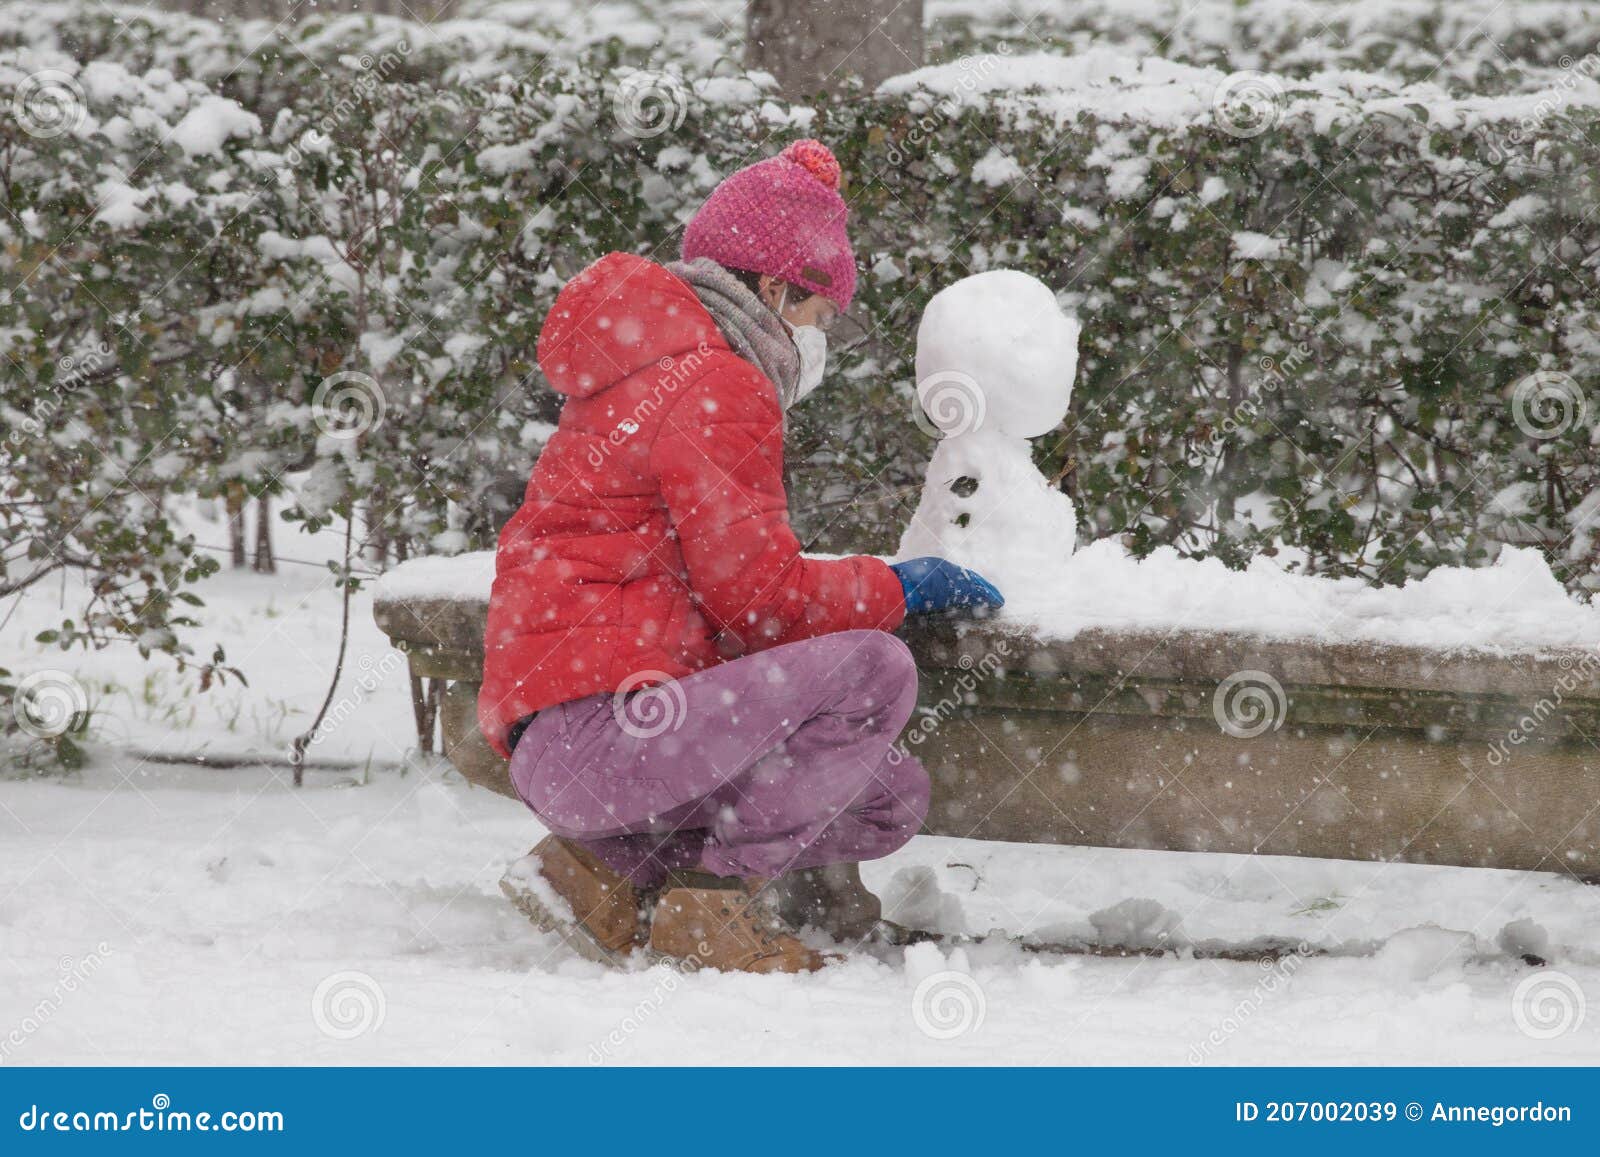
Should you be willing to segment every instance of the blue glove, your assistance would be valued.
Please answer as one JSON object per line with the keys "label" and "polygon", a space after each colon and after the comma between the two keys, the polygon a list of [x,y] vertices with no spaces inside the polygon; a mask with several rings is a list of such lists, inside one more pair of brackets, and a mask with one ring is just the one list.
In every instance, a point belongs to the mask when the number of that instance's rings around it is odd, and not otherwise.
{"label": "blue glove", "polygon": [[953,608],[986,606],[998,608],[1004,605],[1004,598],[994,586],[978,574],[944,559],[935,557],[920,557],[890,565],[902,584],[908,614],[931,613]]}

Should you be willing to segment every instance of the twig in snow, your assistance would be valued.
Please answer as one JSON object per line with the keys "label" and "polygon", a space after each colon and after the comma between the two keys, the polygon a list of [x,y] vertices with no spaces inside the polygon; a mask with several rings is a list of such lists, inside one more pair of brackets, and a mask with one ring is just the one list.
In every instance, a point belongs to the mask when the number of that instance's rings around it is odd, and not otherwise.
{"label": "twig in snow", "polygon": [[302,786],[305,762],[304,751],[320,728],[333,701],[341,675],[348,643],[351,598],[355,581],[352,576],[351,558],[354,518],[353,513],[346,518],[346,529],[340,575],[342,586],[341,626],[337,656],[327,692],[321,706],[308,729],[295,738],[292,745],[290,763],[293,770],[293,782],[296,787]]}

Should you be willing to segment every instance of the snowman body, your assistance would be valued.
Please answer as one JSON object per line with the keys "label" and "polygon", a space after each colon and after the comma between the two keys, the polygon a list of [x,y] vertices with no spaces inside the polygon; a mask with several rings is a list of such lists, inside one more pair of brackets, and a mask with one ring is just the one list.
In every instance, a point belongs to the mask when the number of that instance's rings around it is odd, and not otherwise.
{"label": "snowman body", "polygon": [[900,543],[899,558],[938,555],[984,574],[1011,600],[1034,589],[1048,589],[1075,549],[1076,514],[1072,501],[1034,467],[1029,440],[1055,429],[1067,413],[1076,369],[1079,324],[1062,312],[1049,288],[1030,275],[1001,269],[963,279],[936,294],[925,311],[918,331],[917,370],[919,403],[936,433],[943,435],[930,463],[920,504]]}

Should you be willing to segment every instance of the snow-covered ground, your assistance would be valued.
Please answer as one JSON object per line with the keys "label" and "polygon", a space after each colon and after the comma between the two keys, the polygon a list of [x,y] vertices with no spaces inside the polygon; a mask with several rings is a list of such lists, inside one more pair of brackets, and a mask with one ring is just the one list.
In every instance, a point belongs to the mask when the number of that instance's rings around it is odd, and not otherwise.
{"label": "snow-covered ground", "polygon": [[[871,869],[869,880],[908,914],[948,926],[1136,942],[1161,928],[1203,946],[1300,939],[1353,956],[1287,956],[1272,964],[1187,957],[1057,956],[987,945],[946,954],[931,946],[860,954],[816,977],[678,976],[662,966],[615,974],[583,961],[523,921],[495,888],[504,863],[538,837],[538,827],[514,802],[424,773],[318,774],[299,792],[273,771],[177,769],[114,755],[75,781],[0,783],[0,1049],[6,1062],[457,1063],[1329,1063],[1592,1062],[1600,1060],[1600,1016],[1573,1023],[1583,991],[1600,992],[1600,893],[1559,876],[1222,856],[1027,848],[924,839]],[[1550,967],[1528,966],[1514,953],[1538,946]]]}
{"label": "snow-covered ground", "polygon": [[[466,786],[449,770],[404,765],[412,731],[403,672],[378,679],[347,716],[313,755],[355,761],[355,767],[313,771],[297,792],[281,768],[200,769],[140,757],[134,749],[277,754],[321,696],[338,602],[323,571],[287,565],[276,578],[228,573],[206,584],[203,641],[223,636],[251,686],[196,696],[161,666],[118,653],[65,657],[24,640],[59,613],[60,590],[31,592],[4,629],[7,659],[21,670],[64,661],[98,687],[93,766],[67,778],[0,780],[0,1063],[90,1062],[484,1063],[1419,1063],[1600,1061],[1600,1013],[1580,1018],[1587,993],[1600,994],[1600,891],[1556,875],[1233,856],[1028,847],[924,838],[867,870],[867,879],[908,923],[973,936],[995,929],[1039,943],[1179,947],[1176,953],[1119,957],[1032,952],[1013,943],[866,951],[816,977],[680,976],[662,967],[607,973],[531,927],[497,893],[498,875],[542,833],[516,803]],[[391,654],[371,624],[368,594],[355,606],[358,652],[380,671]],[[286,534],[283,554],[319,558],[311,543]],[[1269,944],[1289,952],[1264,964],[1247,956]]]}
{"label": "snow-covered ground", "polygon": [[[17,603],[0,604],[0,663],[18,675],[47,670],[63,672],[78,682],[92,714],[91,740],[112,747],[187,757],[285,756],[292,739],[309,727],[325,694],[337,652],[340,601],[325,561],[341,556],[340,533],[330,530],[309,536],[286,524],[276,527],[279,573],[268,575],[229,570],[192,588],[206,603],[194,613],[202,625],[181,631],[199,659],[209,658],[219,642],[225,648],[227,664],[243,671],[247,684],[231,681],[197,694],[194,679],[160,657],[146,663],[130,645],[89,653],[34,642],[36,634],[66,618],[79,616],[86,597],[73,576],[33,588]],[[350,648],[334,706],[306,757],[313,762],[399,764],[415,745],[406,664],[372,620],[369,591],[358,591],[352,612]],[[198,511],[184,511],[183,526],[206,546],[226,542],[226,527],[207,518],[213,513],[204,503]]]}

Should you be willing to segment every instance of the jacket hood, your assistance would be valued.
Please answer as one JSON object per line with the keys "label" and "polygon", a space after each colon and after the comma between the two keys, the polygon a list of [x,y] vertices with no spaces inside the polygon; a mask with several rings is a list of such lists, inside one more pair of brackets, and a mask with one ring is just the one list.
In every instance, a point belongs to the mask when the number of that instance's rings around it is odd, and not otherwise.
{"label": "jacket hood", "polygon": [[537,360],[551,387],[567,396],[585,399],[664,358],[675,358],[701,347],[727,348],[727,342],[691,287],[656,263],[635,255],[616,252],[603,256],[572,279],[558,295],[537,339]]}

